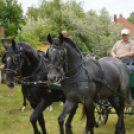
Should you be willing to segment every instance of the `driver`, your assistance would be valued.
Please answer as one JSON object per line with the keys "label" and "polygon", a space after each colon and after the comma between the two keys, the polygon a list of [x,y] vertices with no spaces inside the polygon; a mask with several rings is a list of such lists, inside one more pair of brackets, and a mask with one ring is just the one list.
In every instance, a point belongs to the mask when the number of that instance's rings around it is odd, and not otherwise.
{"label": "driver", "polygon": [[128,29],[124,29],[121,31],[121,35],[122,39],[116,42],[113,47],[111,52],[111,56],[114,57],[119,58],[127,65],[129,65],[130,64],[132,59],[133,59],[134,53],[134,41],[130,39],[129,40],[130,34],[130,33]]}

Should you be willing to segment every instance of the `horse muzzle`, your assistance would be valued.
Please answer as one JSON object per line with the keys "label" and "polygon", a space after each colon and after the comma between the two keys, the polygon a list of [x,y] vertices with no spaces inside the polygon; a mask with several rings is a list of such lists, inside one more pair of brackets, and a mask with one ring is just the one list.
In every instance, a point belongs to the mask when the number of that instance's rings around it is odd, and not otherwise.
{"label": "horse muzzle", "polygon": [[51,83],[55,83],[58,82],[58,77],[56,75],[52,75],[48,74],[47,76],[49,80]]}
{"label": "horse muzzle", "polygon": [[15,84],[16,83],[10,82],[12,83],[6,82],[7,86],[10,88],[14,88]]}
{"label": "horse muzzle", "polygon": [[15,88],[13,87],[19,83],[16,81],[11,77],[11,78],[7,76],[6,77],[6,83],[8,87],[13,88]]}

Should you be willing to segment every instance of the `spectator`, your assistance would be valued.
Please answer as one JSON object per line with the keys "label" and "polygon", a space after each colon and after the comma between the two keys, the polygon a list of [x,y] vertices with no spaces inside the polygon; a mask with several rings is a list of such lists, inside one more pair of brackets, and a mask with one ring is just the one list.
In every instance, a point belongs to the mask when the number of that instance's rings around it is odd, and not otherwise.
{"label": "spectator", "polygon": [[[9,88],[8,86],[8,96],[13,96],[14,94],[14,88]],[[12,90],[12,94],[11,92]]]}
{"label": "spectator", "polygon": [[62,33],[63,37],[67,37],[68,34],[67,31],[63,30]]}
{"label": "spectator", "polygon": [[[13,96],[14,94],[14,88],[12,88],[8,87],[8,96]],[[6,79],[6,75],[5,73],[5,77]]]}
{"label": "spectator", "polygon": [[[3,66],[5,65],[0,65],[0,99],[2,97],[1,92],[1,86],[2,78],[1,73],[1,69],[5,67]],[[0,61],[2,57],[0,54]],[[1,60],[0,63],[1,64]]]}

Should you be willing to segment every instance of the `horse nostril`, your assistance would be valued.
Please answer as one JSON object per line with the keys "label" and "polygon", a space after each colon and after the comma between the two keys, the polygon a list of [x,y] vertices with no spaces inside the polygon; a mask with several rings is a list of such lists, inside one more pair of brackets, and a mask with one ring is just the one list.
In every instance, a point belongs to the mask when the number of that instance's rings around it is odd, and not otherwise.
{"label": "horse nostril", "polygon": [[53,78],[55,81],[56,77],[56,76],[54,76]]}
{"label": "horse nostril", "polygon": [[57,80],[57,76],[53,75],[55,76],[51,75],[47,75],[47,78],[52,82],[56,82]]}
{"label": "horse nostril", "polygon": [[54,81],[57,81],[57,77],[55,75],[53,78]]}
{"label": "horse nostril", "polygon": [[50,79],[49,75],[47,75],[47,78]]}
{"label": "horse nostril", "polygon": [[10,83],[10,86],[8,86],[12,88],[16,85],[14,83]]}
{"label": "horse nostril", "polygon": [[9,84],[12,86],[14,86],[14,83]]}

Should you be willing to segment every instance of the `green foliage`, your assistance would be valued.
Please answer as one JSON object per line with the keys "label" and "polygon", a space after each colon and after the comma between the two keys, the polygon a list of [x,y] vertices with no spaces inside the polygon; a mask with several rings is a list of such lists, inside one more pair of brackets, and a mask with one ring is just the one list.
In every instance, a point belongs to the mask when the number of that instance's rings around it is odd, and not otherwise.
{"label": "green foliage", "polygon": [[20,3],[19,5],[17,0],[0,0],[0,20],[1,24],[4,28],[5,32],[5,37],[6,37],[10,36],[15,37],[17,34],[18,29],[20,29],[20,24],[24,24],[25,23],[25,19],[23,15],[23,11]]}
{"label": "green foliage", "polygon": [[20,34],[19,32],[15,39],[18,41],[21,41],[29,43],[29,44],[35,48],[37,47],[37,44],[39,44],[39,40],[37,36],[33,36],[35,35],[31,32],[29,33],[20,32]]}
{"label": "green foliage", "polygon": [[130,15],[127,20],[134,24],[134,12],[130,13]]}
{"label": "green foliage", "polygon": [[30,7],[27,13],[27,18],[26,25],[22,27],[22,31],[27,33],[32,32],[32,34],[38,38],[40,42],[46,42],[47,40],[47,35],[50,33],[53,38],[56,38],[62,30],[66,30],[68,33],[68,35],[71,35],[76,43],[80,50],[86,52],[94,52],[97,56],[98,57],[105,56],[109,56],[110,52],[111,49],[115,42],[116,42],[115,39],[120,39],[120,38],[119,34],[121,29],[121,25],[113,23],[111,20],[111,17],[105,8],[102,8],[99,13],[93,10],[89,10],[88,12],[84,12],[83,5],[82,7],[82,2],[76,2],[75,0],[69,1],[70,0],[65,1],[61,0],[50,0],[52,1],[43,0],[42,2],[41,0],[38,8],[34,6]]}

